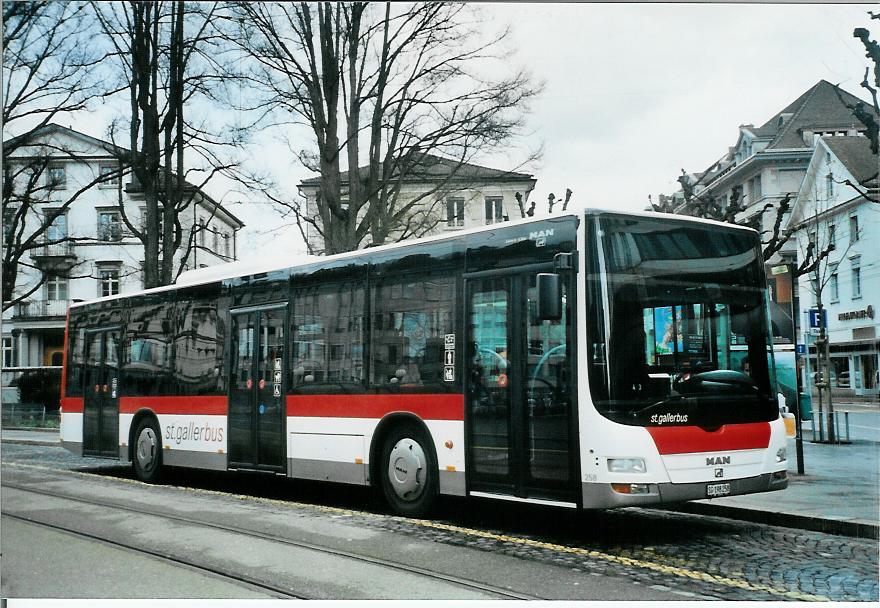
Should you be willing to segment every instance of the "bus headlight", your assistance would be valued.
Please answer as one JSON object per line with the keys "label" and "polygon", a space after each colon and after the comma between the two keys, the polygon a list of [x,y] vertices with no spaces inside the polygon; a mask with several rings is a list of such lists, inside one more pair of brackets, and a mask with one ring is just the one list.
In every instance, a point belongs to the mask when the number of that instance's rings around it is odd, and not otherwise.
{"label": "bus headlight", "polygon": [[783,462],[787,460],[787,449],[788,448],[784,447],[777,450],[776,457],[776,462],[779,463]]}
{"label": "bus headlight", "polygon": [[643,458],[612,458],[607,460],[607,464],[609,472],[620,473],[646,473],[646,466]]}

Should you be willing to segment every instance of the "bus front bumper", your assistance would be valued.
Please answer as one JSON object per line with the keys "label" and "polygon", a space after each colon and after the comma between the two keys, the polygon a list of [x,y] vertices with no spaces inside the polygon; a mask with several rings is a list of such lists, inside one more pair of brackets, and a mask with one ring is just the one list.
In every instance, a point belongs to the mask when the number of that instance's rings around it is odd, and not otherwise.
{"label": "bus front bumper", "polygon": [[[646,493],[622,493],[614,489],[610,483],[582,483],[583,509],[602,509],[632,506],[647,506],[713,498],[708,493],[712,481],[680,484],[666,483],[654,484],[656,483],[642,484],[648,487]],[[725,484],[730,484],[729,492],[722,497],[758,493],[786,489],[788,482],[786,471],[774,473],[767,473],[752,477],[736,479],[724,480]]]}

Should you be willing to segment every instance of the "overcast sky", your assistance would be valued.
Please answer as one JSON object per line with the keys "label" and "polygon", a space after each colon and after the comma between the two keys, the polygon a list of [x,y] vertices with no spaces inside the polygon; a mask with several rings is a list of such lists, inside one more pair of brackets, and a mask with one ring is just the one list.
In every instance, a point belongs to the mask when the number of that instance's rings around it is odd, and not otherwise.
{"label": "overcast sky", "polygon": [[[491,23],[509,22],[517,60],[546,82],[546,90],[535,104],[528,122],[534,134],[530,143],[544,143],[544,157],[532,171],[538,180],[534,196],[543,202],[550,191],[561,197],[566,187],[573,189],[576,205],[633,210],[644,209],[648,196],[676,191],[679,170],[698,171],[706,168],[736,142],[739,124],[762,124],[823,77],[865,98],[859,86],[867,62],[860,42],[852,36],[853,27],[872,25],[866,13],[873,5],[586,4],[521,3],[480,5]],[[295,231],[272,237],[254,236],[254,230],[277,225],[279,219],[263,206],[237,204],[243,197],[218,185],[207,190],[247,223],[250,236],[240,242],[240,257],[249,258],[272,252],[303,250]],[[299,180],[312,176],[266,134],[255,162],[272,169],[292,194]],[[484,164],[504,169],[514,168],[519,159],[501,154],[483,156]],[[103,138],[107,125],[97,126],[88,133]],[[875,20],[873,38],[880,37],[880,26]]]}

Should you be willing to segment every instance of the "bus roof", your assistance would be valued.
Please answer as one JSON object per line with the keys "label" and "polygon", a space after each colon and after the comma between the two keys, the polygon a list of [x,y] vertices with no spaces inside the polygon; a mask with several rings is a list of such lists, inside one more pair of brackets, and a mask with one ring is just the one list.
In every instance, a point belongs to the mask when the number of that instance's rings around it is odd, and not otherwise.
{"label": "bus roof", "polygon": [[663,213],[645,211],[639,212],[622,211],[607,209],[587,208],[555,215],[550,215],[513,220],[496,224],[446,232],[414,240],[399,242],[326,256],[319,256],[300,254],[270,261],[261,260],[242,260],[189,271],[182,273],[176,282],[172,284],[133,292],[117,294],[71,304],[71,308],[102,302],[167,291],[176,289],[201,285],[258,274],[283,270],[314,262],[333,261],[356,257],[369,253],[378,253],[413,247],[423,244],[459,238],[468,235],[495,231],[501,228],[513,227],[569,217],[573,219],[583,214],[596,216],[607,215],[642,217],[664,221],[679,221],[687,223],[700,223],[727,229],[738,229],[756,232],[751,228],[713,220]]}

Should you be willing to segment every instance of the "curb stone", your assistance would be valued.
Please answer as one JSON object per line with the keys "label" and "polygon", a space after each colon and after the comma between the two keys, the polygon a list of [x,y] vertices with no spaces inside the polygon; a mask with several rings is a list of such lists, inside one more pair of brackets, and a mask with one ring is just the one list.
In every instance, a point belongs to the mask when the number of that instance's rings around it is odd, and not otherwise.
{"label": "curb stone", "polygon": [[779,512],[764,511],[756,509],[701,503],[683,503],[669,509],[676,511],[688,513],[723,517],[734,519],[783,527],[799,529],[857,538],[877,540],[880,536],[880,527],[876,524],[860,521],[837,519],[832,519]]}

